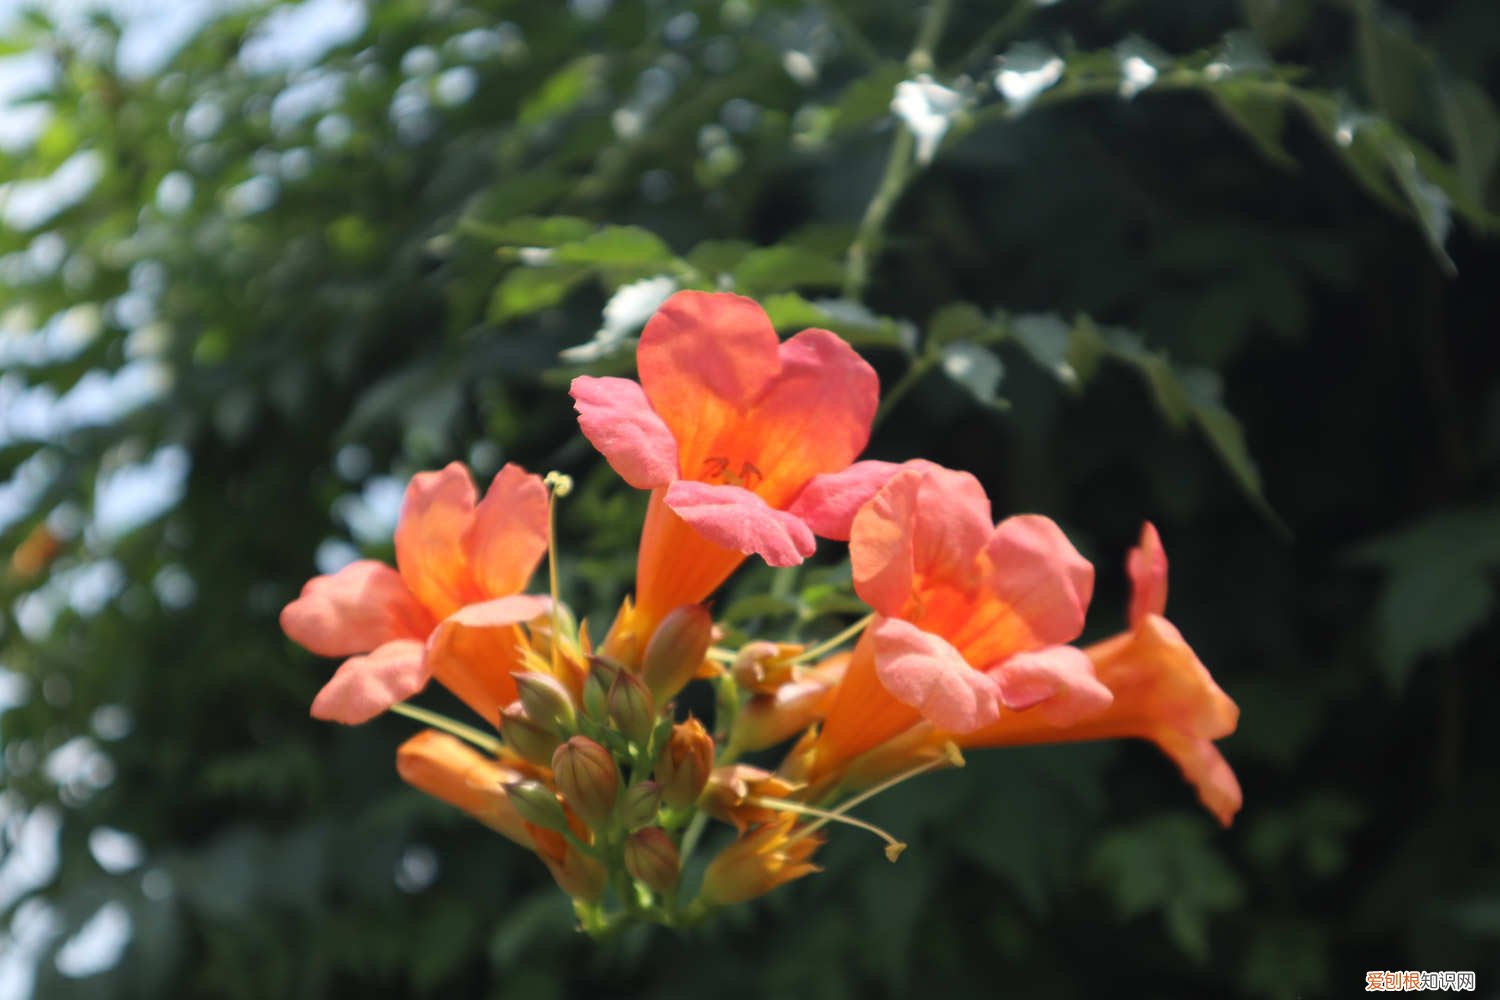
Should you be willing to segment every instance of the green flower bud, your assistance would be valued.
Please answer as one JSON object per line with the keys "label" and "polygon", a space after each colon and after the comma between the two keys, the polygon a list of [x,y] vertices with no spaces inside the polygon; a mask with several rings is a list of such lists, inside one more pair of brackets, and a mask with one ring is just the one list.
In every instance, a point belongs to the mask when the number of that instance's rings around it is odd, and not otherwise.
{"label": "green flower bud", "polygon": [[542,672],[524,671],[513,674],[521,704],[525,707],[528,716],[538,724],[563,735],[572,731],[575,725],[575,711],[570,694],[567,689],[557,678]]}
{"label": "green flower bud", "polygon": [[557,748],[552,759],[555,784],[575,813],[592,828],[599,829],[606,825],[612,817],[620,782],[618,770],[612,755],[601,744],[582,736],[574,736]]}
{"label": "green flower bud", "polygon": [[632,832],[653,824],[656,820],[661,802],[661,790],[656,782],[648,780],[636,784],[627,789],[621,803],[621,816],[626,829]]}
{"label": "green flower bud", "polygon": [[642,747],[648,744],[657,719],[653,698],[645,683],[629,671],[621,670],[616,675],[608,693],[607,706],[609,717],[616,728],[629,740]]}
{"label": "green flower bud", "polygon": [[675,609],[664,618],[647,644],[642,661],[642,676],[654,697],[662,702],[674,695],[693,678],[703,663],[712,640],[712,617],[702,605],[685,605]]}
{"label": "green flower bud", "polygon": [[502,738],[508,747],[524,760],[543,766],[548,766],[560,741],[556,733],[534,721],[520,702],[514,702],[502,711],[500,717],[500,730]]}
{"label": "green flower bud", "polygon": [[538,827],[564,833],[569,829],[566,814],[555,792],[541,781],[523,780],[505,785],[506,792],[519,813],[524,820]]}
{"label": "green flower bud", "polygon": [[624,863],[630,875],[658,894],[665,894],[676,886],[681,870],[681,858],[677,847],[669,835],[658,827],[647,827],[631,834],[624,845]]}

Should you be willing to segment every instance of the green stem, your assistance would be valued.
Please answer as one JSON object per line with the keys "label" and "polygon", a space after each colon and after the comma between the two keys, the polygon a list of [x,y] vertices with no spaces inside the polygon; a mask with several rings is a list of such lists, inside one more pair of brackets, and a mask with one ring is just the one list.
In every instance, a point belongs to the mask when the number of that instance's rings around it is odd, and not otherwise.
{"label": "green stem", "polygon": [[[878,254],[887,219],[915,172],[914,156],[915,140],[911,130],[903,125],[898,126],[879,185],[866,210],[847,253],[843,291],[846,298],[855,301],[861,300],[869,279],[871,263]],[[913,75],[930,71],[933,67],[932,51],[937,42],[951,5],[950,0],[934,0],[928,7],[913,48],[907,59],[907,68]]]}
{"label": "green stem", "polygon": [[403,702],[391,706],[387,711],[410,718],[463,739],[494,755],[499,755],[503,745],[500,740],[472,727],[458,722],[444,715]]}
{"label": "green stem", "polygon": [[873,427],[878,427],[906,394],[940,362],[936,355],[926,355],[915,360],[907,371],[883,396],[873,423]]}

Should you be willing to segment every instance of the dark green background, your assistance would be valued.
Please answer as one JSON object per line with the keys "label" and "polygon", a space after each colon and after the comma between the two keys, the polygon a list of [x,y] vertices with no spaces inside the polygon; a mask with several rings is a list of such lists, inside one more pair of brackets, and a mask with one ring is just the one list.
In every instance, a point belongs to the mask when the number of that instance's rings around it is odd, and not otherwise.
{"label": "dark green background", "polygon": [[[895,205],[864,299],[875,319],[827,317],[814,302],[839,295],[846,250],[899,134],[887,107],[924,13],[908,3],[370,3],[362,29],[303,69],[247,69],[270,6],[215,18],[165,66],[135,73],[117,65],[110,22],[17,23],[5,51],[51,53],[60,71],[36,97],[53,115],[34,146],[0,155],[0,179],[44,178],[79,149],[96,150],[102,173],[82,200],[28,231],[0,228],[0,313],[24,304],[36,322],[79,302],[105,306],[103,332],[74,353],[6,363],[0,476],[40,485],[0,536],[8,550],[48,517],[64,544],[48,573],[4,576],[0,659],[22,696],[0,719],[0,852],[13,847],[26,811],[61,801],[61,862],[52,878],[0,911],[0,954],[45,899],[56,922],[36,980],[39,997],[539,996],[1324,996],[1358,992],[1368,969],[1475,970],[1482,995],[1500,985],[1500,883],[1495,572],[1500,562],[1500,388],[1494,339],[1496,111],[1500,15],[1492,1],[1297,0],[956,3],[935,50],[937,79],[970,78],[975,105]],[[965,771],[926,777],[873,802],[867,814],[913,845],[896,866],[851,830],[822,852],[827,871],[685,936],[659,930],[597,946],[573,932],[567,902],[525,853],[399,784],[391,758],[413,725],[391,717],[352,731],[312,722],[306,707],[331,668],[285,641],[274,616],[312,573],[319,543],[351,537],[351,501],[371,474],[403,477],[458,457],[486,476],[507,459],[579,478],[560,522],[567,599],[602,624],[629,583],[642,503],[577,436],[565,385],[572,373],[626,373],[630,355],[568,367],[556,353],[589,338],[614,287],[664,272],[711,285],[722,274],[768,303],[787,333],[820,318],[860,346],[890,388],[918,366],[871,442],[873,458],[927,457],[980,475],[1000,514],[1035,509],[1057,518],[1100,570],[1091,639],[1124,621],[1123,556],[1144,517],[1159,524],[1172,562],[1171,616],[1243,711],[1239,733],[1222,744],[1246,790],[1239,821],[1221,833],[1162,756],[1141,744],[976,752]],[[847,581],[831,544],[801,573],[747,569],[718,606],[745,630],[831,634]],[[151,355],[172,375],[160,397],[112,419],[26,434],[17,391],[70,386]],[[120,538],[87,527],[102,472],[139,462],[169,443],[192,459],[180,502]],[[131,914],[132,941],[113,970],[81,981],[58,974],[51,952],[111,899]],[[1022,116],[994,95],[994,56],[1025,40],[1064,56],[1068,74]],[[112,761],[113,779],[60,787],[42,762],[79,735]],[[86,847],[99,825],[129,832],[145,847],[140,867],[109,875]],[[68,577],[113,560],[120,585],[101,609],[69,605]],[[293,121],[270,99],[326,72],[343,90]],[[1128,102],[1116,94],[1119,55],[1148,53],[1162,77]],[[999,384],[950,379],[940,362],[956,350],[999,360]],[[175,212],[157,191],[173,170],[192,178],[193,199]],[[259,174],[278,178],[258,212],[230,191]],[[21,627],[36,591],[61,596],[55,621]],[[99,705],[124,706],[129,735],[99,733]],[[63,239],[63,266],[34,267],[42,233]],[[817,79],[799,83],[783,64],[789,49],[810,54]],[[551,265],[527,266],[513,247],[559,243]],[[110,305],[132,287],[146,297],[152,317]],[[645,111],[645,129],[621,136],[619,109]],[[435,858],[431,885],[396,883]],[[1079,384],[1053,377],[1066,355]]]}

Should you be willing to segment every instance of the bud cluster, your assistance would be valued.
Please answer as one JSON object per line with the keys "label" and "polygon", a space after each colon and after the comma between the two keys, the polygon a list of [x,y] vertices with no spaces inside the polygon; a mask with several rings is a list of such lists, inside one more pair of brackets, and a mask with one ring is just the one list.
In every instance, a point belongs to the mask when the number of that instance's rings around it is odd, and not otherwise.
{"label": "bud cluster", "polygon": [[501,711],[498,724],[505,749],[533,768],[504,786],[505,795],[525,826],[534,847],[562,887],[585,909],[598,903],[615,876],[633,880],[635,888],[616,887],[624,907],[649,905],[651,894],[665,896],[675,891],[681,869],[680,840],[714,771],[715,743],[706,728],[694,718],[673,723],[669,702],[703,667],[712,638],[712,622],[707,610],[693,604],[669,613],[646,645],[638,664],[627,664],[602,655],[581,655],[578,670],[556,669],[537,657],[530,670],[513,674],[518,698]]}

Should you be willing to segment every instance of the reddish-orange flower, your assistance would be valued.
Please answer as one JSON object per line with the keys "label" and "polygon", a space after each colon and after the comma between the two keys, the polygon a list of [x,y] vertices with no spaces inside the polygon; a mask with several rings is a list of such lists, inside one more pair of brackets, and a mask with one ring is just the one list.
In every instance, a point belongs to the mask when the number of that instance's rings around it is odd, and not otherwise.
{"label": "reddish-orange flower", "polygon": [[1167,560],[1154,528],[1148,523],[1126,562],[1133,586],[1129,631],[1081,650],[1056,644],[1077,636],[1092,584],[1092,571],[1048,520],[1032,517],[1010,518],[988,534],[988,503],[972,476],[911,462],[859,513],[853,525],[851,549],[856,589],[878,614],[857,645],[822,730],[810,749],[799,749],[787,773],[807,777],[818,793],[844,780],[856,784],[897,772],[947,740],[968,748],[1134,737],[1151,740],[1170,756],[1220,823],[1228,824],[1242,803],[1238,781],[1212,741],[1233,733],[1239,710],[1215,682],[1176,629],[1162,615],[1166,599]]}
{"label": "reddish-orange flower", "polygon": [[850,543],[855,590],[877,612],[856,646],[816,744],[812,767],[815,781],[837,773],[853,759],[926,722],[941,740],[957,740],[994,723],[1004,709],[1030,710],[1062,725],[1101,711],[1112,699],[1083,653],[1065,644],[1079,635],[1093,587],[1093,570],[1050,519],[1026,514],[992,525],[988,498],[975,477],[925,462],[912,462],[895,475],[854,518]]}
{"label": "reddish-orange flower", "polygon": [[351,724],[364,722],[420,691],[433,676],[485,718],[497,723],[500,708],[517,697],[511,673],[519,667],[520,624],[544,614],[550,605],[547,598],[520,594],[547,548],[547,493],[541,479],[512,464],[501,469],[481,502],[464,466],[454,462],[440,471],[417,474],[406,489],[395,537],[397,569],[372,560],[358,560],[338,572],[313,578],[281,613],[281,625],[288,636],[319,656],[348,657],[311,706],[314,717]]}
{"label": "reddish-orange flower", "polygon": [[645,325],[636,356],[640,379],[578,377],[571,386],[582,431],[630,485],[652,491],[639,554],[635,609],[629,625],[636,651],[666,614],[678,606],[701,602],[752,552],[776,567],[798,564],[815,550],[814,534],[845,539],[853,513],[894,469],[889,463],[853,462],[867,442],[878,399],[877,375],[850,346],[828,330],[805,330],[781,344],[765,312],[753,300],[730,294],[678,292]]}
{"label": "reddish-orange flower", "polygon": [[1127,561],[1133,591],[1127,631],[1084,649],[1101,680],[1115,695],[1112,704],[1096,715],[1061,728],[1026,714],[1008,716],[960,741],[965,745],[977,747],[1129,737],[1151,740],[1173,760],[1205,806],[1226,827],[1242,805],[1242,792],[1235,774],[1213,742],[1235,732],[1239,707],[1222,691],[1178,631],[1163,615],[1167,593],[1167,560],[1155,528],[1147,522]]}

